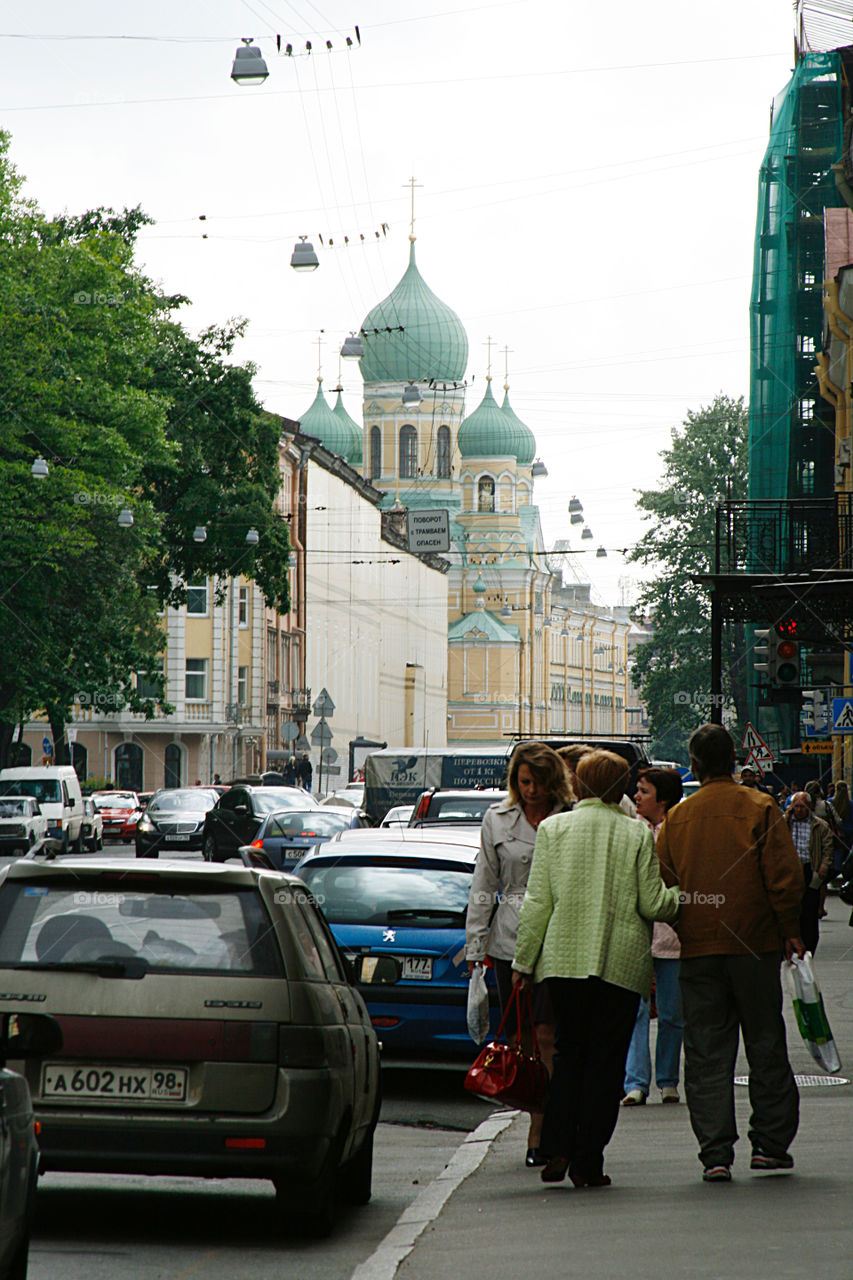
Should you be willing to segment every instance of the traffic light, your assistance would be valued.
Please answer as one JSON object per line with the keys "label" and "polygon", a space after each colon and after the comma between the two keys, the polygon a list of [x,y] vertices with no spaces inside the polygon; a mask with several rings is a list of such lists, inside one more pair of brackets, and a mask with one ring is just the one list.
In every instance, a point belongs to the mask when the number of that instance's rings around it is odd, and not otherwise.
{"label": "traffic light", "polygon": [[803,723],[807,728],[811,728],[813,734],[822,734],[829,728],[829,709],[825,691],[820,689],[803,689],[802,694],[802,709],[801,718]]}
{"label": "traffic light", "polygon": [[801,679],[800,656],[800,645],[797,636],[797,623],[795,619],[785,618],[776,623],[775,631],[774,658],[771,675],[771,682],[775,687],[792,688],[799,686]]}
{"label": "traffic light", "polygon": [[774,637],[773,631],[769,629],[756,629],[754,633],[753,651],[754,655],[754,669],[760,673],[767,675],[768,681],[772,681],[771,666],[771,658],[774,647],[770,642]]}

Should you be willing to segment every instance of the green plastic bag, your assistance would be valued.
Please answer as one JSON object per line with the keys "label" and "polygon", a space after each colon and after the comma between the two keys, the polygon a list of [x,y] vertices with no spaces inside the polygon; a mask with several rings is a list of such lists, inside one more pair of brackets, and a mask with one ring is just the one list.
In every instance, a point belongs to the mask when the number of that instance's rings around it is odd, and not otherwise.
{"label": "green plastic bag", "polygon": [[814,963],[810,951],[802,958],[794,957],[784,965],[786,981],[791,993],[794,1012],[800,1033],[812,1057],[828,1073],[838,1073],[842,1064],[830,1028],[817,978],[814,971]]}

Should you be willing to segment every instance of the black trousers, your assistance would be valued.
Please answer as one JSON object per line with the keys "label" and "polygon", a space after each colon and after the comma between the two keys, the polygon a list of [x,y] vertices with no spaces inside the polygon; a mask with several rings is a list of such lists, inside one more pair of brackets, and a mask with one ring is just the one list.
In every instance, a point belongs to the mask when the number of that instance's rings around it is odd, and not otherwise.
{"label": "black trousers", "polygon": [[594,977],[584,979],[548,978],[547,982],[556,1019],[556,1052],[540,1147],[543,1154],[564,1156],[570,1160],[569,1171],[585,1177],[597,1177],[603,1173],[603,1154],[617,1123],[624,1082],[625,1065],[640,999],[639,994]]}
{"label": "black trousers", "polygon": [[741,1031],[749,1067],[750,1142],[773,1156],[785,1154],[798,1129],[799,1095],[788,1060],[780,978],[780,953],[760,955],[714,955],[681,960],[680,977],[684,1023],[685,1089],[691,1124],[700,1146],[699,1157],[704,1167],[732,1164],[737,1137],[734,1097],[734,1071]]}
{"label": "black trousers", "polygon": [[810,863],[804,865],[804,894],[800,910],[800,935],[807,950],[814,954],[817,948],[819,937],[820,890],[809,888],[813,873]]}

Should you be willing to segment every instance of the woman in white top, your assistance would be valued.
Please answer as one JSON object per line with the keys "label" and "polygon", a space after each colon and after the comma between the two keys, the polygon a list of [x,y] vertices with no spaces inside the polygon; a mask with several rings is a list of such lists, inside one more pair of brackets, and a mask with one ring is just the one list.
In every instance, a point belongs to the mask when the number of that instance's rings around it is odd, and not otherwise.
{"label": "woman in white top", "polygon": [[[574,800],[565,767],[556,752],[542,742],[526,742],[515,748],[510,763],[507,783],[508,799],[487,809],[482,826],[481,841],[470,892],[466,926],[466,955],[469,971],[488,960],[494,969],[503,1009],[512,993],[512,962],[515,951],[519,914],[528,880],[537,830],[542,819],[569,808]],[[533,986],[533,1014],[542,1059],[550,1073],[554,1039],[554,1018],[545,984]],[[526,1161],[528,1168],[546,1163],[538,1151],[543,1115],[533,1114],[530,1123]]]}

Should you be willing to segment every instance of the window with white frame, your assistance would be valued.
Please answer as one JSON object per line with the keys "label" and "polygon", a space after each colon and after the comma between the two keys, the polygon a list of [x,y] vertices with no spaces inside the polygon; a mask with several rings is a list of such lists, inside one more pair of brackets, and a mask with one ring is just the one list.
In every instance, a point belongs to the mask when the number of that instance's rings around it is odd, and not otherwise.
{"label": "window with white frame", "polygon": [[186,608],[187,614],[191,616],[208,616],[209,608],[208,580],[203,578],[195,580],[188,584]]}
{"label": "window with white frame", "polygon": [[156,699],[161,696],[160,691],[161,685],[154,680],[158,674],[162,679],[164,667],[164,659],[160,658],[158,670],[153,672],[137,671],[136,676],[136,689],[139,697],[149,699]]}
{"label": "window with white frame", "polygon": [[187,658],[185,664],[185,697],[187,701],[207,701],[208,674],[208,660],[204,658]]}
{"label": "window with white frame", "polygon": [[247,629],[249,626],[249,587],[244,585],[239,587],[238,592],[238,625],[240,629]]}
{"label": "window with white frame", "polygon": [[478,482],[478,511],[483,512],[493,512],[495,509],[495,482],[493,478],[489,476],[482,476]]}
{"label": "window with white frame", "polygon": [[240,706],[244,707],[248,706],[249,666],[239,666],[237,680],[237,700]]}
{"label": "window with white frame", "polygon": [[404,478],[415,478],[417,474],[417,434],[413,425],[404,425],[399,431],[399,477]]}

